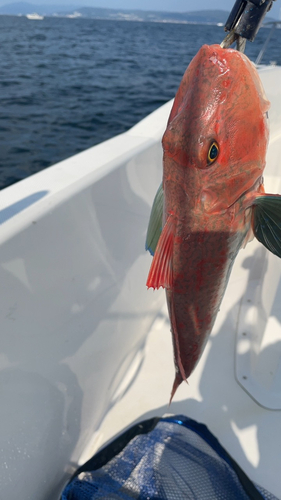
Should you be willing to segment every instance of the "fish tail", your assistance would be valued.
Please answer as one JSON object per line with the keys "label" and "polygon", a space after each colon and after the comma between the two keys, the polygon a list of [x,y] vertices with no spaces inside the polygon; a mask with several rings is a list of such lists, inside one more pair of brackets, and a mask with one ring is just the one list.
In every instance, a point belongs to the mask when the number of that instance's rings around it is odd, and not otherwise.
{"label": "fish tail", "polygon": [[171,330],[173,337],[173,341],[175,353],[176,373],[174,383],[172,389],[170,400],[170,404],[176,391],[179,386],[184,380],[187,382],[186,377],[185,370],[181,359],[180,350],[178,330],[177,328],[175,311],[174,306],[173,291],[170,295],[170,308]]}
{"label": "fish tail", "polygon": [[179,371],[178,373],[177,371],[173,385],[169,402],[169,407],[175,394],[179,386],[183,381],[184,380],[188,385],[188,381],[185,379],[183,379]]}
{"label": "fish tail", "polygon": [[170,313],[172,314],[170,315],[171,323],[171,329],[173,337],[174,346],[176,355],[175,358],[178,367],[179,373],[179,374],[182,380],[186,380],[186,376],[184,367],[181,359],[180,348],[178,329],[177,327],[175,310],[174,308],[174,304],[173,291],[171,294]]}

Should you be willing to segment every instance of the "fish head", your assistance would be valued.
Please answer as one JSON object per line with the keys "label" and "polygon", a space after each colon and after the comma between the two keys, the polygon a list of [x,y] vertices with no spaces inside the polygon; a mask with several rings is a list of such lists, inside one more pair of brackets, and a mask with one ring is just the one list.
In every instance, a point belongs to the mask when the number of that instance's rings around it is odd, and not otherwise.
{"label": "fish head", "polygon": [[232,49],[223,49],[218,45],[203,45],[186,70],[173,104],[166,131],[163,137],[164,163],[164,180],[171,177],[171,170],[174,170],[190,201],[196,206],[201,205],[208,213],[227,209],[247,191],[257,184],[261,178],[265,165],[265,159],[269,135],[267,113],[269,106],[258,74],[254,66],[244,54]]}

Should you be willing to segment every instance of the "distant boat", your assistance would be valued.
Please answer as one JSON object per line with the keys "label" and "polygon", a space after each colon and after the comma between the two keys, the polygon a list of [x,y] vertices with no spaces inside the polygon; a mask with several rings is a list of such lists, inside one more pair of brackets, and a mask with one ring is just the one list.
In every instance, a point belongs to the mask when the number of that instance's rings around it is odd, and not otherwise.
{"label": "distant boat", "polygon": [[72,14],[70,14],[65,17],[71,18],[75,18],[82,17],[82,14],[76,11]]}
{"label": "distant boat", "polygon": [[26,17],[31,20],[43,20],[44,18],[44,16],[42,16],[36,13],[30,13],[32,14],[27,14]]}

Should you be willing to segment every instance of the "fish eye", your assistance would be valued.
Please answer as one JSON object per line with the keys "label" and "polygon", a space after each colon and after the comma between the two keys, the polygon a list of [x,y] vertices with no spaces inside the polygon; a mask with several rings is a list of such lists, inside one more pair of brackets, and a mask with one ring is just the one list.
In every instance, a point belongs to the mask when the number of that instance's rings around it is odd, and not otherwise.
{"label": "fish eye", "polygon": [[217,158],[219,153],[219,147],[216,141],[213,141],[210,146],[208,153],[208,164],[212,164]]}

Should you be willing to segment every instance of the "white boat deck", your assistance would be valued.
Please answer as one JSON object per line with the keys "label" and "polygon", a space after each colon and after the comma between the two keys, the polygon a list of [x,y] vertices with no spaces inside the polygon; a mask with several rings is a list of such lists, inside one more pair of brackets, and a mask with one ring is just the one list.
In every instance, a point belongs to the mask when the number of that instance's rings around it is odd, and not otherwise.
{"label": "white boat deck", "polygon": [[[251,478],[281,499],[281,380],[280,369],[281,347],[280,276],[281,262],[255,241],[240,251],[214,328],[202,358],[187,384],[180,386],[170,407],[168,403],[174,375],[172,347],[163,291],[146,291],[145,282],[152,257],[143,250],[151,203],[161,179],[161,139],[171,104],[168,103],[126,133],[69,159],[2,191],[0,199],[0,312],[1,324],[0,385],[1,389],[0,432],[0,471],[1,493],[4,499],[43,500],[58,499],[62,489],[74,469],[111,438],[136,421],[167,413],[183,413],[206,424]],[[266,191],[281,193],[280,177],[281,135],[281,67],[260,70],[267,95],[272,104],[270,112],[271,136],[265,178]]]}
{"label": "white boat deck", "polygon": [[[80,459],[81,465],[87,459],[112,437],[134,422],[165,414],[183,414],[207,425],[216,437],[254,482],[262,485],[279,498],[281,490],[280,475],[281,459],[280,455],[281,407],[281,380],[280,376],[281,336],[280,286],[270,318],[272,340],[266,349],[261,351],[261,363],[266,359],[266,365],[261,367],[263,378],[271,370],[266,358],[272,359],[278,357],[278,368],[274,367],[273,380],[279,389],[275,395],[279,405],[279,411],[272,411],[261,406],[240,386],[235,367],[237,356],[246,356],[248,351],[238,343],[243,302],[251,291],[251,269],[262,269],[265,261],[265,253],[258,242],[253,242],[244,250],[239,253],[216,323],[203,355],[197,367],[189,379],[189,384],[182,383],[169,408],[168,404],[174,375],[171,335],[167,311],[165,305],[155,321],[143,350],[138,352],[124,385],[115,396],[117,403],[106,417],[98,431]],[[274,388],[260,384],[259,388],[262,393],[266,389],[270,395]],[[251,303],[257,315],[260,304]],[[250,260],[255,259],[255,265],[251,267]],[[149,294],[164,293],[148,291]],[[252,383],[258,383],[253,376]],[[272,280],[268,277],[269,287]],[[246,380],[241,380],[246,387]]]}

